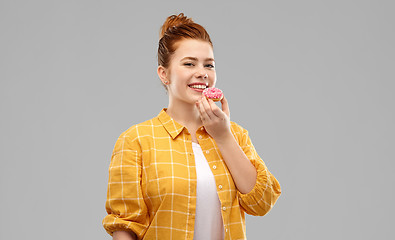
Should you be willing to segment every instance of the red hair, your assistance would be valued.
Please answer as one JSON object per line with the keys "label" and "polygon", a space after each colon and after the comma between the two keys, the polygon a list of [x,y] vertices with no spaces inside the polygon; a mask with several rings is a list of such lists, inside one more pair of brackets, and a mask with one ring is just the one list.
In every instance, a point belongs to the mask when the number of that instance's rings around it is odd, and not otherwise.
{"label": "red hair", "polygon": [[175,52],[177,48],[176,43],[184,39],[193,39],[205,41],[209,43],[213,47],[210,37],[205,28],[200,25],[196,23],[190,18],[186,17],[182,12],[178,15],[172,15],[167,18],[162,26],[160,30],[160,37],[158,49],[158,64],[166,68],[169,66],[171,56]]}

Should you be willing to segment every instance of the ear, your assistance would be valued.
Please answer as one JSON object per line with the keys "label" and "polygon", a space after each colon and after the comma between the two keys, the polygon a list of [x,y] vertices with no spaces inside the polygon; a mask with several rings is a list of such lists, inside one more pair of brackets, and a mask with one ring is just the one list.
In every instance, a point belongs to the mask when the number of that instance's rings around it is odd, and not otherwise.
{"label": "ear", "polygon": [[167,69],[161,65],[159,65],[157,69],[157,73],[159,77],[163,84],[167,85],[169,82],[168,76]]}

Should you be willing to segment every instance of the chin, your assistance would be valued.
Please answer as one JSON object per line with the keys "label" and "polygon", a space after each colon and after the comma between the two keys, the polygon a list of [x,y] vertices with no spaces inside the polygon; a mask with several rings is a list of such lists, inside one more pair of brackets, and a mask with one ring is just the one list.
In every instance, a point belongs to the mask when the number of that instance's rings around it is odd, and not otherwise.
{"label": "chin", "polygon": [[185,103],[187,103],[191,105],[195,105],[198,100],[199,100],[199,96],[194,96],[192,97],[191,97],[187,99],[185,99]]}

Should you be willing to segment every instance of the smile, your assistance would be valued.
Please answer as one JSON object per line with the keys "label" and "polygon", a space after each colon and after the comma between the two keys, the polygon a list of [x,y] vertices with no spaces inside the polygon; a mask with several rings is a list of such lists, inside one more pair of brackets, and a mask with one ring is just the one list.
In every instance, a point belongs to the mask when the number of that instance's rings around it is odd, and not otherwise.
{"label": "smile", "polygon": [[187,85],[191,88],[198,89],[205,89],[208,87],[205,85]]}
{"label": "smile", "polygon": [[208,88],[209,83],[208,85],[208,83],[200,82],[194,82],[196,83],[192,83],[187,86],[195,90],[200,91],[204,90],[204,89]]}

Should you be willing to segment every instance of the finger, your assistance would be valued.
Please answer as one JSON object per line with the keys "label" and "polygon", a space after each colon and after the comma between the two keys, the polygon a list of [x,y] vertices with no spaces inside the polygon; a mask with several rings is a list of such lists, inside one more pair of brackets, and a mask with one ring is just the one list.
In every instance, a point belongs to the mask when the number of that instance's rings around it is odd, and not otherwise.
{"label": "finger", "polygon": [[226,98],[225,97],[224,95],[221,101],[222,109],[222,110],[229,118],[230,116],[230,112],[228,102]]}
{"label": "finger", "polygon": [[202,122],[204,122],[210,119],[210,118],[206,111],[205,110],[204,105],[203,107],[202,99],[199,99],[198,103],[197,101],[197,105],[200,115],[200,119],[201,117]]}
{"label": "finger", "polygon": [[211,119],[215,117],[216,117],[212,110],[212,109],[207,98],[206,97],[202,97],[202,104],[207,114],[210,118]]}
{"label": "finger", "polygon": [[225,113],[222,111],[221,110],[215,103],[212,99],[209,99],[208,102],[209,103],[213,113],[215,116],[222,119],[223,118]]}

